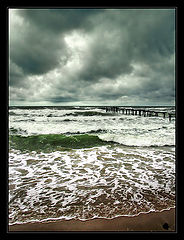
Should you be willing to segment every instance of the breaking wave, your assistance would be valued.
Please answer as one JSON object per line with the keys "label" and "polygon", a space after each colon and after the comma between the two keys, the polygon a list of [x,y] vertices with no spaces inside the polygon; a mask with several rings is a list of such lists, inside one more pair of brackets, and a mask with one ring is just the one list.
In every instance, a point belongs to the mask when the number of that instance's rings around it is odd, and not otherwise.
{"label": "breaking wave", "polygon": [[63,150],[63,148],[70,149],[90,148],[93,147],[106,145],[110,143],[111,142],[101,140],[98,136],[91,135],[85,134],[81,135],[69,136],[61,134],[43,134],[39,135],[26,136],[14,135],[10,135],[10,147],[14,149],[17,149],[23,151],[46,151],[46,152],[51,151]]}
{"label": "breaking wave", "polygon": [[[119,145],[135,147],[174,147],[175,145],[171,143],[166,145],[165,142],[153,141],[153,138],[149,141],[145,141],[145,138],[141,139],[128,141],[126,137],[113,136],[113,134],[103,133],[102,129],[98,129],[97,131],[89,131],[88,133],[82,134],[78,132],[67,135],[63,134],[46,134],[26,136],[27,135],[18,135],[18,133],[25,134],[27,133],[20,129],[16,130],[14,128],[14,134],[10,135],[9,139],[10,143],[10,148],[25,151],[49,152],[62,150],[75,149],[90,148],[99,146],[112,145]],[[98,136],[93,134],[102,133]]]}

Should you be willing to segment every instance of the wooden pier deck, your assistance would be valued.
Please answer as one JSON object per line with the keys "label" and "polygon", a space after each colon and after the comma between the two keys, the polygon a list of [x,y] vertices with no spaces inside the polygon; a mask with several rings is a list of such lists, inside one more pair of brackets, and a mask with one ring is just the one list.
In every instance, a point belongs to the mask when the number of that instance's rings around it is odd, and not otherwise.
{"label": "wooden pier deck", "polygon": [[113,106],[109,107],[105,107],[107,113],[108,112],[121,113],[127,115],[137,115],[147,117],[161,117],[166,118],[167,116],[170,122],[171,120],[171,118],[175,117],[175,113],[170,113],[163,111],[149,110],[138,108],[130,108],[120,107]]}

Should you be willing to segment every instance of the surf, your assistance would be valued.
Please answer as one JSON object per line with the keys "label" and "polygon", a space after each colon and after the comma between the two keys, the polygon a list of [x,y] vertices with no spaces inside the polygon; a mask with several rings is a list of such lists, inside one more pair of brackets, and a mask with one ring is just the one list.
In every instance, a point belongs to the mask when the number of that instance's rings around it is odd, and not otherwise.
{"label": "surf", "polygon": [[108,142],[101,139],[97,136],[86,134],[69,136],[62,134],[42,134],[40,135],[25,136],[17,135],[10,135],[9,140],[10,144],[10,148],[11,148],[23,151],[44,151],[49,152],[67,149],[73,149],[88,148],[106,145],[114,142]]}

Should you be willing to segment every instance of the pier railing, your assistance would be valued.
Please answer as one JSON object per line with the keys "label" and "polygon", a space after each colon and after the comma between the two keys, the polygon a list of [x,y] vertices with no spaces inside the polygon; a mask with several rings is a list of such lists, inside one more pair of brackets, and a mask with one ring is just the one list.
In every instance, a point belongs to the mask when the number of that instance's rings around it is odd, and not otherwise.
{"label": "pier railing", "polygon": [[143,109],[137,108],[129,108],[117,107],[113,106],[111,107],[105,107],[107,113],[108,112],[121,113],[127,115],[137,115],[147,117],[161,117],[166,118],[167,116],[170,122],[171,120],[171,118],[175,117],[175,113],[170,113],[162,111],[150,110]]}

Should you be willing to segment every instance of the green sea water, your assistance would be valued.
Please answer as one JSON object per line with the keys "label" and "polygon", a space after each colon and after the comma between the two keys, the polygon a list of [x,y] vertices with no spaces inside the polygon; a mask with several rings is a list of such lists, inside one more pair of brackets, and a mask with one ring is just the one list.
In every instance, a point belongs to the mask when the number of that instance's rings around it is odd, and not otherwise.
{"label": "green sea water", "polygon": [[106,145],[111,143],[109,142],[101,140],[98,136],[97,136],[85,134],[83,135],[79,135],[67,136],[63,134],[44,134],[40,135],[25,136],[17,135],[10,135],[9,139],[10,143],[10,148],[12,148],[23,151],[37,151],[50,152],[60,150],[77,149],[84,148],[88,148]]}

